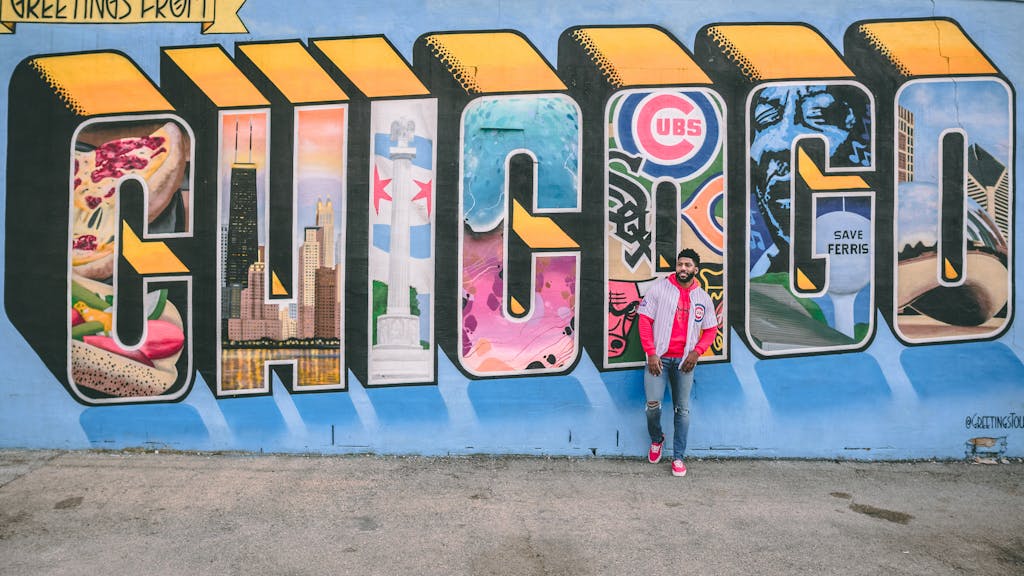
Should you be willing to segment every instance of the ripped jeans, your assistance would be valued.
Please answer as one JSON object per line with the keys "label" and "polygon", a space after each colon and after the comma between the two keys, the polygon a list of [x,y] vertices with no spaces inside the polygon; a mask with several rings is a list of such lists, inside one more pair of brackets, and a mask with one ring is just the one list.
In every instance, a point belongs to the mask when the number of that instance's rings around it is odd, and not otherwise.
{"label": "ripped jeans", "polygon": [[670,387],[674,414],[673,459],[682,459],[686,447],[689,422],[689,403],[695,371],[683,372],[679,369],[683,359],[662,357],[662,373],[658,376],[653,375],[644,367],[644,385],[646,400],[646,412],[648,429],[652,443],[662,441],[664,437],[661,424],[661,404],[665,394],[666,380]]}

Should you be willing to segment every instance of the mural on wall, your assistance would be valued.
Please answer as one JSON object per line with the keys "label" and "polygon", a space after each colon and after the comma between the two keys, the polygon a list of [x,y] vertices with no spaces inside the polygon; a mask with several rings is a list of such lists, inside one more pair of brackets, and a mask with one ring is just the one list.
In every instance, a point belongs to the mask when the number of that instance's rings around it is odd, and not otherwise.
{"label": "mural on wall", "polygon": [[438,223],[443,227],[441,245],[457,244],[457,267],[438,268],[440,298],[458,318],[456,333],[440,329],[444,348],[459,368],[475,378],[568,372],[579,358],[577,301],[580,272],[580,244],[568,231],[578,225],[580,212],[581,114],[576,102],[562,92],[566,89],[551,67],[523,36],[510,32],[426,34],[417,41],[414,60],[421,77],[430,80],[443,110],[439,136],[448,135],[439,153],[438,191],[459,191],[457,205],[438,200]]}
{"label": "mural on wall", "polygon": [[[583,302],[584,320],[601,317],[603,338],[597,339],[596,325],[581,336],[595,362],[600,361],[603,369],[639,367],[645,362],[636,324],[637,307],[649,283],[674,269],[677,253],[686,246],[701,254],[702,267],[698,280],[716,303],[716,313],[722,327],[728,325],[725,302],[726,195],[724,102],[688,51],[665,30],[654,26],[614,27],[587,27],[569,28],[559,38],[559,73],[588,118],[606,118],[606,122],[584,122],[584,210],[605,213],[601,228],[580,225],[582,235],[604,244],[603,253],[584,253],[583,285],[589,288],[600,281],[606,295],[604,301]],[[704,360],[726,359],[726,331],[721,330]]]}
{"label": "mural on wall", "polygon": [[[344,238],[344,189],[347,111],[344,92],[334,84],[299,42],[275,42],[238,45],[236,55],[238,64],[271,103],[269,114],[223,113],[221,126],[220,221],[221,244],[225,246],[221,283],[221,360],[217,391],[223,394],[265,393],[270,390],[270,370],[275,370],[286,386],[295,391],[343,389],[342,319],[344,268],[338,261]],[[241,148],[248,122],[248,148]],[[234,125],[234,139],[229,143],[225,137]]]}
{"label": "mural on wall", "polygon": [[[176,257],[176,249],[188,244],[194,235],[194,133],[141,71],[121,54],[103,51],[65,56],[28,58],[19,65],[10,101],[31,109],[10,122],[13,130],[27,139],[15,151],[8,181],[9,190],[39,191],[39,195],[29,193],[8,195],[12,215],[5,229],[20,239],[6,244],[11,253],[6,260],[8,314],[38,347],[49,369],[77,401],[93,404],[109,404],[137,400],[178,400],[188,394],[193,378],[193,326],[191,318],[191,260]],[[52,166],[40,172],[37,158],[49,158]],[[50,269],[49,281],[38,273]]]}
{"label": "mural on wall", "polygon": [[[859,72],[878,86],[880,97],[893,104],[885,119],[892,122],[887,139],[892,148],[887,157],[893,164],[890,177],[894,192],[893,243],[893,294],[890,313],[895,334],[906,343],[919,343],[984,339],[1003,332],[1012,315],[1012,287],[1014,114],[1012,89],[979,49],[951,20],[926,21],[864,21],[848,28],[846,44]],[[920,49],[936,31],[945,38],[941,53]]]}
{"label": "mural on wall", "polygon": [[[901,142],[907,149],[906,167],[897,174],[896,235],[897,266],[895,307],[898,311],[895,328],[903,338],[913,341],[940,341],[963,336],[997,334],[1007,321],[1009,301],[1009,245],[1006,239],[1011,237],[1009,168],[1011,150],[1009,122],[993,124],[991,117],[1004,111],[1009,117],[1011,96],[1005,84],[998,80],[970,79],[955,82],[918,80],[902,86],[898,99],[899,121],[906,126],[907,137]],[[955,124],[933,112],[954,105],[960,110]]]}
{"label": "mural on wall", "polygon": [[[857,346],[870,334],[873,312],[873,192],[849,193],[849,189],[868,188],[863,181],[855,177],[834,184],[836,176],[826,177],[822,165],[832,169],[871,166],[873,112],[867,92],[857,84],[773,84],[755,91],[751,96],[749,139],[749,244],[748,333],[762,353],[808,349],[839,349]],[[814,158],[808,153],[814,141],[823,153]],[[825,258],[828,266],[816,266]]]}
{"label": "mural on wall", "polygon": [[[649,284],[674,267],[675,255],[683,246],[695,249],[701,257],[700,282],[718,306],[718,316],[722,316],[724,281],[724,205],[725,201],[723,104],[713,93],[706,91],[656,91],[635,90],[619,92],[609,103],[607,222],[608,343],[606,365],[641,366],[646,361],[636,326],[636,310]],[[722,356],[724,346],[721,335],[708,351],[707,356]],[[654,247],[659,241],[663,245],[655,252]],[[666,204],[669,210],[656,210]]]}
{"label": "mural on wall", "polygon": [[373,313],[370,324],[371,342],[369,384],[429,382],[434,378],[432,315],[434,290],[433,265],[434,145],[437,111],[434,99],[423,100],[374,102],[371,109],[372,155],[371,159],[372,185],[369,191],[372,207],[370,214],[371,243],[369,262]]}
{"label": "mural on wall", "polygon": [[[732,121],[732,131],[745,133],[742,150],[737,143],[733,169],[745,172],[746,191],[731,194],[733,201],[745,207],[730,223],[745,230],[746,244],[742,254],[733,254],[733,261],[747,271],[742,292],[733,291],[733,298],[741,302],[742,334],[757,355],[768,356],[860,349],[872,337],[874,313],[874,191],[859,174],[873,170],[875,153],[875,109],[870,92],[853,78],[853,74],[832,46],[814,29],[802,24],[751,25],[708,25],[697,35],[697,55],[714,63],[708,70],[712,77],[728,86],[733,105],[744,107],[745,115]],[[768,49],[767,39],[785,34],[791,41]]]}
{"label": "mural on wall", "polygon": [[[155,117],[140,120],[86,123],[76,135],[73,156],[70,256],[70,346],[69,383],[77,394],[96,402],[130,397],[173,398],[181,394],[189,378],[188,355],[183,355],[186,324],[181,312],[168,295],[174,286],[148,282],[143,283],[143,324],[135,317],[125,318],[129,306],[116,306],[114,285],[117,272],[132,274],[131,270],[122,269],[118,255],[139,274],[149,269],[186,271],[168,251],[144,247],[139,237],[170,237],[186,235],[190,227],[190,187],[187,175],[191,139],[187,130],[171,118]],[[118,194],[143,193],[145,217],[140,230],[119,217],[125,205]],[[143,186],[129,192],[128,178]],[[138,296],[121,291],[120,298]]]}
{"label": "mural on wall", "polygon": [[437,103],[393,45],[383,35],[316,39],[309,42],[309,50],[316,61],[348,96],[350,152],[346,183],[348,191],[346,215],[367,214],[367,218],[347,217],[345,224],[349,237],[366,239],[363,243],[352,242],[338,254],[347,270],[344,283],[346,340],[354,344],[346,349],[345,362],[362,384],[376,386],[436,383],[436,348],[435,329],[436,179]]}
{"label": "mural on wall", "polygon": [[340,330],[342,271],[339,261],[343,198],[343,152],[345,109],[341,107],[307,107],[296,111],[296,219],[294,244],[299,275],[292,301],[271,300],[271,294],[285,293],[279,277],[267,267],[266,251],[267,175],[267,144],[268,116],[264,113],[230,113],[222,116],[221,134],[235,136],[222,142],[220,192],[222,243],[224,247],[222,279],[222,344],[221,391],[267,390],[264,368],[279,361],[295,366],[299,387],[336,386],[341,382]]}
{"label": "mural on wall", "polygon": [[[455,89],[438,84],[446,106],[460,112],[457,147],[459,206],[434,195],[436,100],[376,101],[368,108],[367,176],[368,384],[433,382],[434,208],[455,216],[459,230],[440,233],[459,247],[457,288],[442,286],[458,302],[456,365],[475,377],[565,371],[577,361],[581,267],[579,239],[594,236],[574,215],[581,211],[582,111],[570,95],[543,91],[566,87],[521,35],[501,32],[436,34],[421,37],[421,51]],[[348,97],[298,42],[240,44],[234,65],[215,48],[169,50],[168,57],[206,94],[242,87],[261,108],[218,109],[218,276],[221,357],[215,378],[217,394],[268,393],[272,366],[292,390],[343,389],[343,333]],[[746,212],[744,333],[755,352],[766,355],[846,350],[861,347],[873,332],[876,191],[858,175],[874,169],[874,98],[858,81],[834,79],[853,75],[818,33],[803,25],[711,25],[698,38],[698,51],[721,81],[740,78],[729,86],[733,100],[745,102]],[[607,289],[602,367],[632,367],[642,362],[633,321],[645,284],[671,268],[670,258],[680,246],[693,246],[703,255],[702,281],[725,310],[725,101],[709,88],[622,89],[618,70],[604,97],[606,182],[603,272]],[[899,173],[896,282],[897,330],[944,339],[927,322],[997,330],[1007,316],[1007,286],[983,280],[1008,277],[1009,213],[1008,134],[961,120],[960,131],[986,136],[965,150],[968,181],[962,232],[969,250],[944,257],[946,272],[961,269],[936,289],[919,269],[934,264],[937,252],[938,190],[917,180],[936,174],[941,121],[927,122],[927,112],[953,100],[950,84],[931,81],[903,85],[898,95],[901,118],[913,118],[912,168]],[[168,121],[133,139],[93,125],[76,139],[76,175],[92,170],[90,187],[76,177],[71,258],[76,292],[111,299],[116,223],[112,184],[125,175],[105,169],[108,150],[137,149],[118,161],[148,184],[148,234],[184,232],[192,211],[180,192],[185,163],[181,155],[154,169],[164,148],[180,151],[187,126]],[[114,313],[73,301],[74,350],[97,348],[137,357],[110,325]],[[572,29],[562,42],[608,67],[619,58],[601,34],[621,32],[659,41],[667,35],[655,27]],[[759,50],[758,40],[778,32],[795,36],[790,48],[818,54],[816,82],[780,80],[810,72]],[[996,79],[956,85],[982,109],[1009,109],[1007,88]],[[530,73],[508,77],[496,73],[495,63],[519,51]],[[943,298],[968,295],[973,308],[950,321]],[[577,87],[580,63],[566,57],[563,73]],[[162,398],[174,380],[156,392],[122,390],[121,396]],[[155,336],[185,341],[180,320],[174,330],[154,330]],[[316,54],[340,68],[344,53],[327,54],[322,40]],[[725,360],[724,334],[708,356]],[[964,284],[966,261],[975,261],[975,280]],[[224,70],[234,70],[236,86],[224,86]],[[159,291],[146,297],[155,302],[167,300]]]}
{"label": "mural on wall", "polygon": [[[627,405],[644,360],[635,311],[649,284],[672,270],[677,251],[693,247],[701,256],[700,282],[715,301],[721,332],[702,360],[710,375],[700,393],[713,395],[733,385],[737,410],[752,406],[751,386],[762,385],[768,412],[779,407],[770,379],[784,373],[807,380],[823,366],[856,364],[887,398],[903,393],[889,369],[915,386],[927,363],[912,352],[944,344],[994,344],[1013,324],[1015,96],[1011,83],[953,20],[858,21],[847,27],[843,54],[818,30],[806,24],[711,23],[697,31],[692,52],[666,28],[630,24],[565,28],[557,39],[557,67],[521,31],[503,30],[428,32],[402,47],[381,35],[238,42],[231,53],[219,45],[153,47],[159,58],[159,86],[129,56],[113,51],[27,55],[11,74],[7,142],[5,309],[14,326],[72,398],[86,407],[128,403],[187,404],[211,397],[204,416],[244,395],[278,403],[296,393],[291,418],[305,419],[318,401],[360,426],[390,417],[374,403],[426,397],[424,413],[445,422],[466,396],[481,419],[480,397],[491,398],[501,414],[534,414],[516,402],[548,402],[570,412],[604,401]],[[333,411],[309,428],[336,439]]]}
{"label": "mural on wall", "polygon": [[[575,210],[579,202],[579,109],[567,95],[527,97],[485,97],[472,101],[463,114],[464,147],[461,210],[464,223],[460,244],[462,275],[461,355],[463,366],[472,373],[513,373],[525,370],[561,371],[576,357],[576,296],[579,265],[577,254],[549,251],[531,255],[530,263],[516,262],[511,252],[512,232],[529,249],[569,247],[576,244],[546,217],[531,215],[523,204],[530,196],[513,197],[514,189],[526,186],[533,194],[531,211],[538,214]],[[529,274],[530,300],[518,299],[507,289],[511,278]],[[528,180],[514,188],[516,176]]]}

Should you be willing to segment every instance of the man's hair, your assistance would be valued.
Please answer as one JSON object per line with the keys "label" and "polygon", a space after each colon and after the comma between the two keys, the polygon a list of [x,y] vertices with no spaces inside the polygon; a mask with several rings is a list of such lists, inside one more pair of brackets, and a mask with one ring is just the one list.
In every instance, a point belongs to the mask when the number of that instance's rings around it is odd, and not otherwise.
{"label": "man's hair", "polygon": [[688,258],[692,260],[697,267],[700,267],[700,256],[694,249],[686,248],[679,252],[677,256],[677,261],[681,258]]}

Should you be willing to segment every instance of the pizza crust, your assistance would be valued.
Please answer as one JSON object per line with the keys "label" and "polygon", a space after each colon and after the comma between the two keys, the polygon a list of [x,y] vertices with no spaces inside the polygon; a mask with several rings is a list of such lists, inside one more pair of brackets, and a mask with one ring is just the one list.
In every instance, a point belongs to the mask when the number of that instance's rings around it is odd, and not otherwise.
{"label": "pizza crust", "polygon": [[113,243],[102,249],[102,251],[98,250],[83,258],[76,259],[75,253],[80,251],[73,251],[72,260],[74,274],[89,278],[103,279],[110,278],[113,274]]}
{"label": "pizza crust", "polygon": [[180,128],[175,123],[169,122],[152,134],[155,136],[162,136],[166,138],[165,143],[168,151],[163,161],[148,174],[144,176],[149,190],[148,199],[147,221],[152,223],[168,206],[181,185],[186,165],[184,152],[186,148]]}

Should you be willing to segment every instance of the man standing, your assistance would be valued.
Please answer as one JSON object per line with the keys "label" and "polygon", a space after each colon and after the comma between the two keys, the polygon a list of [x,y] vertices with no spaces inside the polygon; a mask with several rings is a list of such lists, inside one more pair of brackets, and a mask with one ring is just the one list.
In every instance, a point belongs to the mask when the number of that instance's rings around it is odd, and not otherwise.
{"label": "man standing", "polygon": [[685,476],[686,467],[683,461],[689,423],[689,401],[694,375],[693,371],[700,357],[713,342],[718,330],[718,321],[713,302],[696,279],[700,264],[700,256],[693,249],[683,249],[678,255],[674,274],[656,281],[650,286],[639,307],[639,333],[642,346],[647,356],[644,378],[647,423],[651,441],[648,457],[651,463],[660,462],[663,451],[664,437],[661,425],[661,401],[665,393],[666,381],[670,387],[674,408],[674,431],[672,473],[676,476]]}

